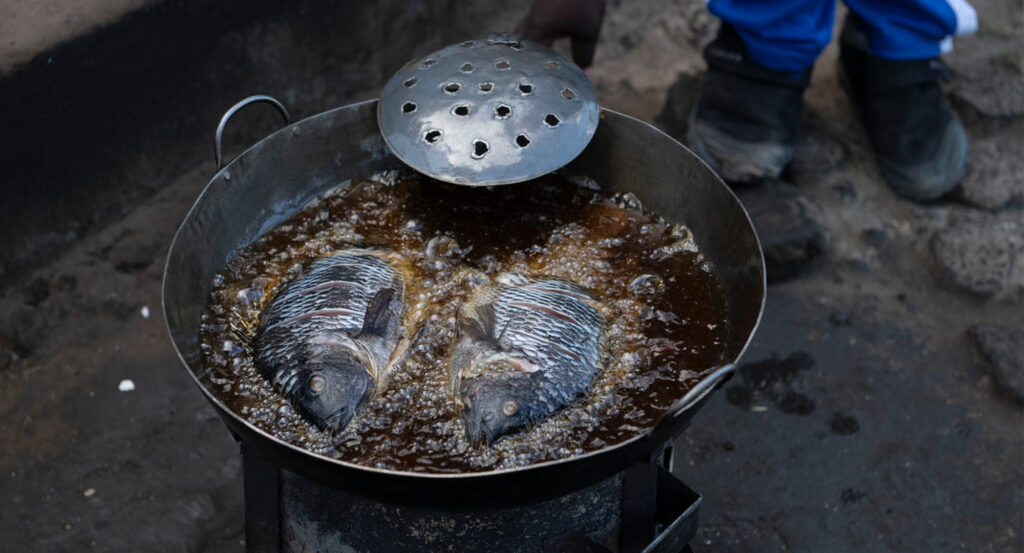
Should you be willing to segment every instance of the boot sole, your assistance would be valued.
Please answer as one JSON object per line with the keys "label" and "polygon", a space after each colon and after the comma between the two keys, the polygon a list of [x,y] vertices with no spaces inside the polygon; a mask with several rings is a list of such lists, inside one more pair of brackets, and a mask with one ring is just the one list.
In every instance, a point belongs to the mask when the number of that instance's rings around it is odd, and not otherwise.
{"label": "boot sole", "polygon": [[696,120],[696,109],[690,113],[687,136],[691,149],[727,182],[737,184],[754,184],[768,180],[776,180],[787,164],[792,160],[796,146],[769,142],[750,142],[739,140],[711,126],[703,124]]}

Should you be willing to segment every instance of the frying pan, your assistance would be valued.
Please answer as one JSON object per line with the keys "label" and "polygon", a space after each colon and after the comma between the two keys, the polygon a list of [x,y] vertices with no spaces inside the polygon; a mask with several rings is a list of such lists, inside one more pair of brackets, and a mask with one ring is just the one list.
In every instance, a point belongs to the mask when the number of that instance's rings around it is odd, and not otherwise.
{"label": "frying pan", "polygon": [[728,335],[724,343],[726,364],[708,372],[685,397],[680,398],[645,434],[592,452],[518,468],[459,474],[428,474],[372,468],[316,454],[275,438],[228,409],[197,377],[203,370],[199,344],[200,323],[215,276],[236,252],[300,210],[311,199],[349,179],[365,178],[379,171],[404,167],[383,141],[377,126],[377,99],[345,106],[292,123],[264,138],[221,169],[219,137],[229,116],[252,101],[271,101],[286,115],[283,105],[269,97],[251,97],[227,112],[217,133],[218,171],[202,192],[177,231],[169,252],[163,282],[163,309],[169,334],[182,364],[231,431],[247,447],[256,448],[279,467],[324,484],[395,504],[471,509],[507,506],[552,498],[593,485],[655,455],[684,430],[712,392],[726,380],[749,343],[762,315],[765,297],[765,268],[760,244],[747,213],[732,191],[692,152],[651,125],[613,110],[601,109],[599,125],[590,144],[565,170],[570,173],[588,175],[608,192],[631,192],[669,222],[683,222],[690,228],[706,259],[710,260],[727,299]]}

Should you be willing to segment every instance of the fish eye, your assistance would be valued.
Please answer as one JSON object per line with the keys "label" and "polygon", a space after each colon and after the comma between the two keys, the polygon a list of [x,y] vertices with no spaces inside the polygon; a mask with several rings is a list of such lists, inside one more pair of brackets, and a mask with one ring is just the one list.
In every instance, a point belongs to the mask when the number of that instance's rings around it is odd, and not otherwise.
{"label": "fish eye", "polygon": [[326,386],[326,379],[319,375],[313,375],[309,380],[308,385],[309,389],[314,393],[318,393],[324,390]]}
{"label": "fish eye", "polygon": [[502,411],[507,416],[512,416],[518,411],[518,406],[516,402],[512,401],[508,401],[503,404]]}

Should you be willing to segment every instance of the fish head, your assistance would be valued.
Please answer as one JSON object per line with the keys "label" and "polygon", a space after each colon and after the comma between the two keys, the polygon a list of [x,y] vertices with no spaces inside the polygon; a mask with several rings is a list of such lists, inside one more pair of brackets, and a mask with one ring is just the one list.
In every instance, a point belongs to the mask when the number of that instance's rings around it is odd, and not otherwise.
{"label": "fish head", "polygon": [[296,404],[319,429],[333,432],[344,428],[348,423],[361,403],[368,397],[373,387],[373,379],[356,355],[342,347],[319,353],[308,361],[303,376],[296,384],[293,395]]}
{"label": "fish head", "polygon": [[529,375],[522,374],[500,379],[490,378],[474,379],[464,384],[461,391],[463,410],[463,417],[467,439],[475,446],[485,441],[489,445],[499,438],[530,423],[527,410],[529,385],[525,382]]}

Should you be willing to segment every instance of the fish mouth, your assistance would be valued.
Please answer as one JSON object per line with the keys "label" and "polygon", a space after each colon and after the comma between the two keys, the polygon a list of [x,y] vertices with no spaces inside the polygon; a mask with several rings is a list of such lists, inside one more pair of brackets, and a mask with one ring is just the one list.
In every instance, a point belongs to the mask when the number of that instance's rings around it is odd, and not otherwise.
{"label": "fish mouth", "polygon": [[467,439],[474,448],[483,444],[490,445],[494,443],[500,436],[500,431],[492,427],[483,421],[481,417],[468,408],[463,414],[464,428]]}
{"label": "fish mouth", "polygon": [[463,414],[464,428],[467,439],[474,448],[484,443],[485,439],[488,444],[490,443],[490,438],[480,418],[475,415],[470,409],[466,409]]}
{"label": "fish mouth", "polygon": [[341,407],[331,415],[325,418],[322,422],[321,428],[333,437],[346,427],[353,415],[354,409],[351,410],[346,407]]}

